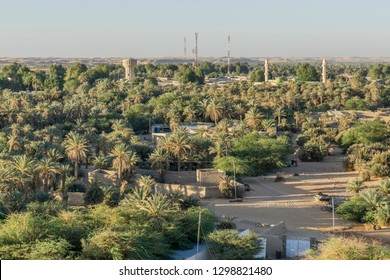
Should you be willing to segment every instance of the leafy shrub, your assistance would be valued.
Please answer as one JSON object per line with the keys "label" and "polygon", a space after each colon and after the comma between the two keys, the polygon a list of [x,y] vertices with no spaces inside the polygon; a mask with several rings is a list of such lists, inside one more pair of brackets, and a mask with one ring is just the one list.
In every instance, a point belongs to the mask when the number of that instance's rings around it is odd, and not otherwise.
{"label": "leafy shrub", "polygon": [[10,192],[3,196],[3,199],[2,199],[4,207],[10,212],[19,212],[24,210],[28,201],[27,196],[22,193],[18,191],[15,190]]}
{"label": "leafy shrub", "polygon": [[234,230],[218,230],[208,235],[207,240],[209,248],[213,255],[213,257],[219,260],[249,260],[254,259],[254,256],[264,249],[262,245],[258,235],[254,233],[250,233],[244,236],[240,236],[238,231]]}
{"label": "leafy shrub", "polygon": [[322,161],[328,153],[328,150],[321,143],[311,142],[312,141],[305,143],[303,147],[300,152],[299,157],[300,160],[305,162],[306,161],[314,161],[319,162],[317,161]]}
{"label": "leafy shrub", "polygon": [[40,241],[36,241],[31,247],[31,252],[27,255],[27,259],[38,260],[61,260],[68,259],[69,257],[71,246],[68,241],[62,238],[57,239],[51,239]]}
{"label": "leafy shrub", "polygon": [[89,188],[85,195],[84,202],[88,205],[98,204],[103,202],[105,195],[103,189],[98,186],[91,186],[93,187]]}
{"label": "leafy shrub", "polygon": [[344,219],[352,221],[363,222],[363,218],[365,214],[366,210],[366,206],[364,202],[361,198],[357,196],[348,201],[347,201],[342,204],[337,208],[336,213],[342,215]]}
{"label": "leafy shrub", "polygon": [[65,210],[65,206],[62,202],[58,201],[47,201],[45,202],[32,202],[27,205],[27,211],[37,214],[41,214],[45,216],[57,216],[61,211]]}
{"label": "leafy shrub", "polygon": [[83,241],[83,257],[88,259],[101,260],[124,259],[130,260],[132,259],[147,260],[166,259],[171,252],[163,237],[160,233],[145,229],[143,230],[134,227],[125,231],[116,231],[107,229],[97,232],[87,239]]}
{"label": "leafy shrub", "polygon": [[367,239],[360,237],[341,237],[333,237],[325,241],[319,246],[318,250],[311,250],[308,254],[308,259],[323,260],[382,260],[390,258],[390,250],[379,242],[374,240]]}
{"label": "leafy shrub", "polygon": [[48,200],[53,200],[54,198],[53,196],[43,191],[39,191],[35,193],[32,197],[32,201],[43,202],[50,201]]}

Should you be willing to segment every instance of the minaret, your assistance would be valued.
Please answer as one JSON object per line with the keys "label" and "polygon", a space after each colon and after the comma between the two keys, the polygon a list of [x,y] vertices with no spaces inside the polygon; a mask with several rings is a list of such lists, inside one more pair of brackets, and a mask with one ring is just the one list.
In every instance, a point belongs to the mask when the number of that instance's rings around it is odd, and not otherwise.
{"label": "minaret", "polygon": [[327,80],[326,73],[326,61],[327,60],[323,59],[322,68],[322,82],[325,83],[326,83],[326,78]]}
{"label": "minaret", "polygon": [[122,62],[123,67],[124,65],[125,71],[125,79],[129,81],[130,80],[132,80],[135,76],[135,68],[137,64],[137,60],[130,58],[126,59],[125,58]]}
{"label": "minaret", "polygon": [[265,82],[268,82],[268,77],[269,79],[268,74],[268,61],[269,60],[265,59],[264,64],[264,68]]}

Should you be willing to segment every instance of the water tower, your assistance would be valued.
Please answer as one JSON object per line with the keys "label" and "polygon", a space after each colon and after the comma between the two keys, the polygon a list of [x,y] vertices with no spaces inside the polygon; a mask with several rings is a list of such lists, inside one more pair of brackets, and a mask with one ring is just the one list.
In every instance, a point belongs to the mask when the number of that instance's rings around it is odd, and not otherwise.
{"label": "water tower", "polygon": [[122,62],[123,67],[124,65],[125,71],[125,79],[129,81],[129,80],[133,80],[131,79],[135,78],[135,68],[137,64],[137,60],[130,58],[126,59],[125,58]]}

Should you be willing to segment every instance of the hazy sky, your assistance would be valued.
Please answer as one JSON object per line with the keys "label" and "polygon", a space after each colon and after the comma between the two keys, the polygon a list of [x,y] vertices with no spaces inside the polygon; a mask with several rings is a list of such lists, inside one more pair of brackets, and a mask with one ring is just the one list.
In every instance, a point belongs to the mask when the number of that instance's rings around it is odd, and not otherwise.
{"label": "hazy sky", "polygon": [[194,31],[199,33],[199,56],[226,56],[227,36],[231,34],[231,55],[235,57],[246,56],[288,57],[297,56],[318,56],[322,57],[341,56],[390,56],[390,0],[234,0],[167,0],[163,1],[151,0],[8,0],[0,0],[0,57],[54,56],[59,57],[144,57],[183,56],[184,37],[187,36],[187,52],[189,56],[194,46]]}

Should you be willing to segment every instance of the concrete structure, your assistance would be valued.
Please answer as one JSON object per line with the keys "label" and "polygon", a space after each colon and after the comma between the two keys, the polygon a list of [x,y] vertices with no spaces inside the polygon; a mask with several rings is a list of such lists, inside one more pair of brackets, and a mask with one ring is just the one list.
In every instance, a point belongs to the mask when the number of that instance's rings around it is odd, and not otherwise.
{"label": "concrete structure", "polygon": [[161,193],[166,194],[167,194],[171,193],[175,191],[179,191],[183,194],[188,196],[192,196],[200,198],[212,198],[210,197],[218,198],[222,198],[223,196],[218,187],[219,186],[198,186],[194,185],[172,184],[165,184],[157,183],[156,186],[156,190]]}
{"label": "concrete structure", "polygon": [[325,83],[327,78],[326,75],[326,61],[327,60],[323,59],[322,68],[322,82]]}
{"label": "concrete structure", "polygon": [[125,79],[129,81],[135,78],[135,68],[137,64],[137,60],[130,58],[126,59],[125,58],[122,62],[123,67],[124,65],[125,71]]}
{"label": "concrete structure", "polygon": [[97,169],[93,171],[88,173],[88,181],[91,182],[95,181],[96,182],[100,184],[98,185],[111,186],[116,186],[117,182],[117,172],[115,171],[99,169]]}
{"label": "concrete structure", "polygon": [[268,62],[267,58],[264,62],[264,68],[265,82],[268,82],[269,78],[268,69]]}
{"label": "concrete structure", "polygon": [[83,192],[68,192],[68,206],[75,206],[77,207],[84,206],[84,199],[85,193]]}
{"label": "concrete structure", "polygon": [[[172,132],[169,126],[161,124],[155,124],[151,126],[152,141],[153,143],[157,143],[158,139],[164,137],[166,137],[172,134]],[[183,128],[187,130],[189,134],[195,135],[196,134],[198,129],[204,129],[209,130],[211,127],[216,126],[212,123],[195,123],[183,122],[185,123],[180,123],[179,128]]]}
{"label": "concrete structure", "polygon": [[200,186],[205,185],[214,185],[218,186],[221,180],[226,174],[226,172],[221,170],[217,170],[210,168],[208,169],[197,169],[196,172],[196,178],[197,182]]}

